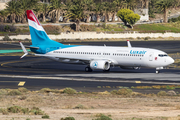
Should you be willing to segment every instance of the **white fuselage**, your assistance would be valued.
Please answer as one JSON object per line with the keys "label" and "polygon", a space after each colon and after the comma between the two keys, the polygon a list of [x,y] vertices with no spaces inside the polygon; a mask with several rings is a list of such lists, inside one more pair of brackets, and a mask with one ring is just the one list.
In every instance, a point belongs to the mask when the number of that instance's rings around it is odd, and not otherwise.
{"label": "white fuselage", "polygon": [[116,47],[98,46],[78,46],[74,47],[69,47],[61,49],[56,50],[46,53],[46,57],[62,62],[71,63],[79,63],[90,64],[83,61],[100,60],[107,60],[111,61],[111,65],[130,67],[153,67],[151,68],[163,67],[173,63],[175,61],[164,52],[159,50],[146,48],[130,47]]}

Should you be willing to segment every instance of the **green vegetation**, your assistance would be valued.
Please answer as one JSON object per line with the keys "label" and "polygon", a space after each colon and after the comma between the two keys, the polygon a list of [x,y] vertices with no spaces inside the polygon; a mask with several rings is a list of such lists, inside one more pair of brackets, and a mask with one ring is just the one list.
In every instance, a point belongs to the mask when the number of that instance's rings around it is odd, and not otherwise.
{"label": "green vegetation", "polygon": [[139,31],[141,33],[159,33],[172,32],[179,33],[180,31],[180,29],[178,27],[174,27],[170,24],[144,24],[140,25],[136,25],[134,28],[135,31]]}
{"label": "green vegetation", "polygon": [[0,111],[0,113],[3,113],[1,114],[6,115],[10,113],[18,113],[27,114],[40,115],[44,115],[44,112],[38,108],[37,107],[33,107],[32,109],[27,108],[23,108],[19,106],[13,106],[11,107],[5,108],[1,108]]}
{"label": "green vegetation", "polygon": [[63,92],[63,93],[70,94],[76,94],[78,92],[74,89],[70,88],[65,88]]}
{"label": "green vegetation", "polygon": [[78,105],[73,108],[75,109],[86,109],[82,104],[78,104]]}
{"label": "green vegetation", "polygon": [[126,26],[128,22],[128,24],[131,26],[132,30],[134,25],[139,19],[140,21],[140,16],[138,14],[134,14],[134,12],[132,10],[128,9],[122,9],[117,12],[117,16],[123,21]]}
{"label": "green vegetation", "polygon": [[164,91],[161,91],[156,94],[159,96],[166,96],[168,94]]}
{"label": "green vegetation", "polygon": [[61,120],[75,120],[75,118],[73,117],[68,117],[64,118],[59,119]]}
{"label": "green vegetation", "polygon": [[95,119],[96,120],[112,120],[110,117],[103,114],[98,114],[95,116],[99,118]]}
{"label": "green vegetation", "polygon": [[16,95],[21,95],[22,93],[18,90],[14,89],[16,90],[10,90],[12,91],[8,92],[8,95],[13,95],[11,96]]}
{"label": "green vegetation", "polygon": [[173,7],[176,6],[177,2],[177,0],[157,0],[156,5],[157,8],[163,11],[164,15],[164,22],[167,23],[168,21],[168,9]]}
{"label": "green vegetation", "polygon": [[[171,8],[180,6],[180,4],[179,0],[113,0],[109,2],[104,0],[72,0],[74,1],[68,0],[65,1],[61,0],[48,0],[50,4],[48,4],[44,2],[40,2],[40,0],[12,0],[14,1],[9,1],[7,4],[6,9],[0,11],[0,17],[1,22],[8,23],[26,23],[27,21],[26,10],[28,10],[32,9],[36,15],[43,23],[48,22],[53,22],[60,23],[59,19],[62,14],[63,16],[62,21],[65,22],[69,22],[69,20],[72,20],[75,24],[76,30],[79,31],[80,27],[80,22],[86,22],[88,23],[92,21],[93,22],[114,22],[116,14],[117,14],[125,24],[125,26],[128,22],[132,27],[134,25],[137,20],[139,20],[139,15],[135,14],[131,11],[139,7],[149,9],[149,13],[150,17],[154,18],[155,17],[154,13],[164,13],[164,21],[167,22],[168,9]],[[93,14],[97,17],[94,21],[91,19]],[[47,15],[49,17],[46,19]]]}
{"label": "green vegetation", "polygon": [[50,119],[49,115],[46,114],[41,117],[44,119]]}
{"label": "green vegetation", "polygon": [[130,89],[126,88],[122,88],[122,89],[117,90],[119,91],[115,90],[114,90],[109,93],[113,94],[118,95],[128,96],[132,95],[132,92],[134,92]]}
{"label": "green vegetation", "polygon": [[135,86],[130,87],[133,89],[168,89],[172,90],[178,88],[180,88],[180,85],[155,85],[153,86],[138,86],[134,87]]}

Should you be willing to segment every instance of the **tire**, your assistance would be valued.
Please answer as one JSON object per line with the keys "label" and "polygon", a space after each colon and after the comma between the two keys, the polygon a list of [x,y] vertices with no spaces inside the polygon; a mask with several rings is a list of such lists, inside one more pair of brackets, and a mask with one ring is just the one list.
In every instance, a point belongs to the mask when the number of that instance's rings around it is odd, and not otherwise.
{"label": "tire", "polygon": [[92,69],[90,67],[86,67],[85,70],[87,72],[92,72]]}

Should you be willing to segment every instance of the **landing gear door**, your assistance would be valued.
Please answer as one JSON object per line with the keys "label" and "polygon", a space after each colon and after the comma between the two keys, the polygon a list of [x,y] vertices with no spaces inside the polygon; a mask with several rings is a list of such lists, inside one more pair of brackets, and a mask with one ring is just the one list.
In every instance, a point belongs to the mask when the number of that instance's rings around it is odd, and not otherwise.
{"label": "landing gear door", "polygon": [[149,55],[149,61],[153,61],[153,53],[152,51]]}

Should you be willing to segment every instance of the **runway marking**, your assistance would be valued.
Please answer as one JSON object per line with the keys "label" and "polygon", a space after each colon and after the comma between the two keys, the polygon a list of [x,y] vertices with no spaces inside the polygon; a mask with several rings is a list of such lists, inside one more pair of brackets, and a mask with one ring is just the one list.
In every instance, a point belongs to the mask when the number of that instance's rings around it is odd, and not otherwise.
{"label": "runway marking", "polygon": [[[0,75],[0,77],[13,78],[19,78],[34,79],[42,79],[57,80],[66,80],[73,81],[71,80],[76,81],[85,81],[100,82],[109,82],[113,83],[111,82],[124,83],[133,83],[136,81],[126,80],[127,81],[121,80],[111,80],[113,79],[109,80],[105,80],[93,79],[79,78],[75,78],[59,77],[39,77],[35,76],[37,77],[33,76],[22,76],[14,75],[10,76],[6,75]],[[154,82],[150,81],[144,81],[140,83],[149,84],[157,84],[172,85],[180,85],[180,83],[173,82],[169,83],[171,82],[160,82],[152,81]],[[104,85],[103,87],[105,87]]]}
{"label": "runway marking", "polygon": [[21,61],[13,61],[9,62],[6,62],[1,64],[1,66],[5,67],[9,67],[10,66],[5,66],[5,64],[14,63],[19,62]]}
{"label": "runway marking", "polygon": [[[16,50],[13,49],[9,50],[0,50],[0,53],[16,53],[23,52],[23,50],[22,49]],[[28,50],[26,51],[31,51],[29,50]]]}
{"label": "runway marking", "polygon": [[24,86],[25,82],[19,82],[18,86]]}
{"label": "runway marking", "polygon": [[135,83],[141,83],[141,81],[135,81]]}

